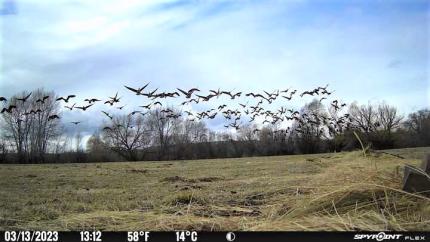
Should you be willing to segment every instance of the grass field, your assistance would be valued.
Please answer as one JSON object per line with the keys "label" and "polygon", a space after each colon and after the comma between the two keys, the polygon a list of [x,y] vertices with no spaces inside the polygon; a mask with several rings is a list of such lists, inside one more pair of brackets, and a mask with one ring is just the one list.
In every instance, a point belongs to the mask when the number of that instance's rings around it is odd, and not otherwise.
{"label": "grass field", "polygon": [[[361,152],[334,153],[326,154],[187,161],[71,164],[18,165],[0,165],[0,229],[67,230],[95,229],[102,230],[172,230],[187,229],[208,231],[213,230],[367,230],[430,230],[430,199],[401,191],[401,183],[404,164],[418,165],[425,152],[430,152],[430,148],[416,148],[412,149],[389,150],[384,153],[371,153],[365,158]],[[387,153],[391,153],[404,157],[404,159]]]}

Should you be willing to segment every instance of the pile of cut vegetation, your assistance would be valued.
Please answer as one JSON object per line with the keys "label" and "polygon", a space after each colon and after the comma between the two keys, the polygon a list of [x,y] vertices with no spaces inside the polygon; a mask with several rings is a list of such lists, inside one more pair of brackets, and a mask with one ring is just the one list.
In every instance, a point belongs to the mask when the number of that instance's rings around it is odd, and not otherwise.
{"label": "pile of cut vegetation", "polygon": [[267,229],[274,230],[328,230],[332,231],[345,230],[372,230],[376,231],[385,230],[419,230],[426,231],[430,230],[430,198],[417,194],[406,192],[402,190],[403,167],[404,161],[388,155],[376,158],[371,155],[364,157],[357,152],[353,152],[345,155],[342,162],[325,170],[320,174],[316,175],[305,185],[312,188],[312,193],[299,196],[286,196],[279,206],[275,209],[272,215],[273,221],[255,226],[254,230],[263,230]]}

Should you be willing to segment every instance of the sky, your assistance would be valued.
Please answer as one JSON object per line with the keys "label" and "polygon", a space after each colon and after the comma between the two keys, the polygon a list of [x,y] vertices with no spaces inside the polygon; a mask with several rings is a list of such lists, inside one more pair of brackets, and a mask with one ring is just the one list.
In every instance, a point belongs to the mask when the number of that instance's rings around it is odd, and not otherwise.
{"label": "sky", "polygon": [[[47,90],[55,90],[59,95],[76,94],[83,98],[92,97],[105,98],[113,95],[119,90],[122,96],[129,95],[122,85],[141,86],[150,81],[150,87],[172,92],[176,88],[224,89],[239,91],[256,91],[292,88],[305,90],[328,84],[338,98],[348,103],[355,101],[362,104],[384,101],[398,107],[402,114],[406,114],[430,106],[429,50],[429,0],[354,0],[348,1],[332,0],[248,1],[244,0],[230,1],[198,1],[78,0],[2,0],[0,8],[0,96],[10,96],[18,92],[42,87]],[[102,120],[94,118],[91,112],[64,115],[65,120],[94,120],[81,128],[89,132]],[[140,102],[134,97],[130,97],[131,102]],[[221,125],[219,121],[212,121],[214,126]]]}

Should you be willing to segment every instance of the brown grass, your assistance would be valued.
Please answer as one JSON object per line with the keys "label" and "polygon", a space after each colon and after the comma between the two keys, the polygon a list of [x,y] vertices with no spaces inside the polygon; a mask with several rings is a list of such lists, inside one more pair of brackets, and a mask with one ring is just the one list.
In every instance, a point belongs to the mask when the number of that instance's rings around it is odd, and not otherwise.
{"label": "brown grass", "polygon": [[401,190],[402,171],[404,163],[416,165],[421,161],[417,154],[430,152],[429,148],[386,151],[406,158],[402,159],[385,153],[369,153],[365,158],[358,152],[310,155],[286,156],[176,162],[156,162],[37,165],[0,165],[0,230],[15,229],[72,230],[88,229],[111,230],[177,230],[182,229],[205,230],[337,230],[430,230],[430,199],[416,194],[411,194]]}

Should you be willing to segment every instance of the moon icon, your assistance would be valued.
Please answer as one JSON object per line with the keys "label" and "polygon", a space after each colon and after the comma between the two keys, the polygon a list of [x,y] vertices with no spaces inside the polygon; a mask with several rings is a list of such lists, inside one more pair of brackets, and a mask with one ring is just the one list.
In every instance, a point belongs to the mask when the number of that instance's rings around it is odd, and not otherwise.
{"label": "moon icon", "polygon": [[234,233],[233,232],[228,232],[226,235],[226,237],[227,241],[231,241],[230,242],[235,240],[235,236],[236,237]]}

